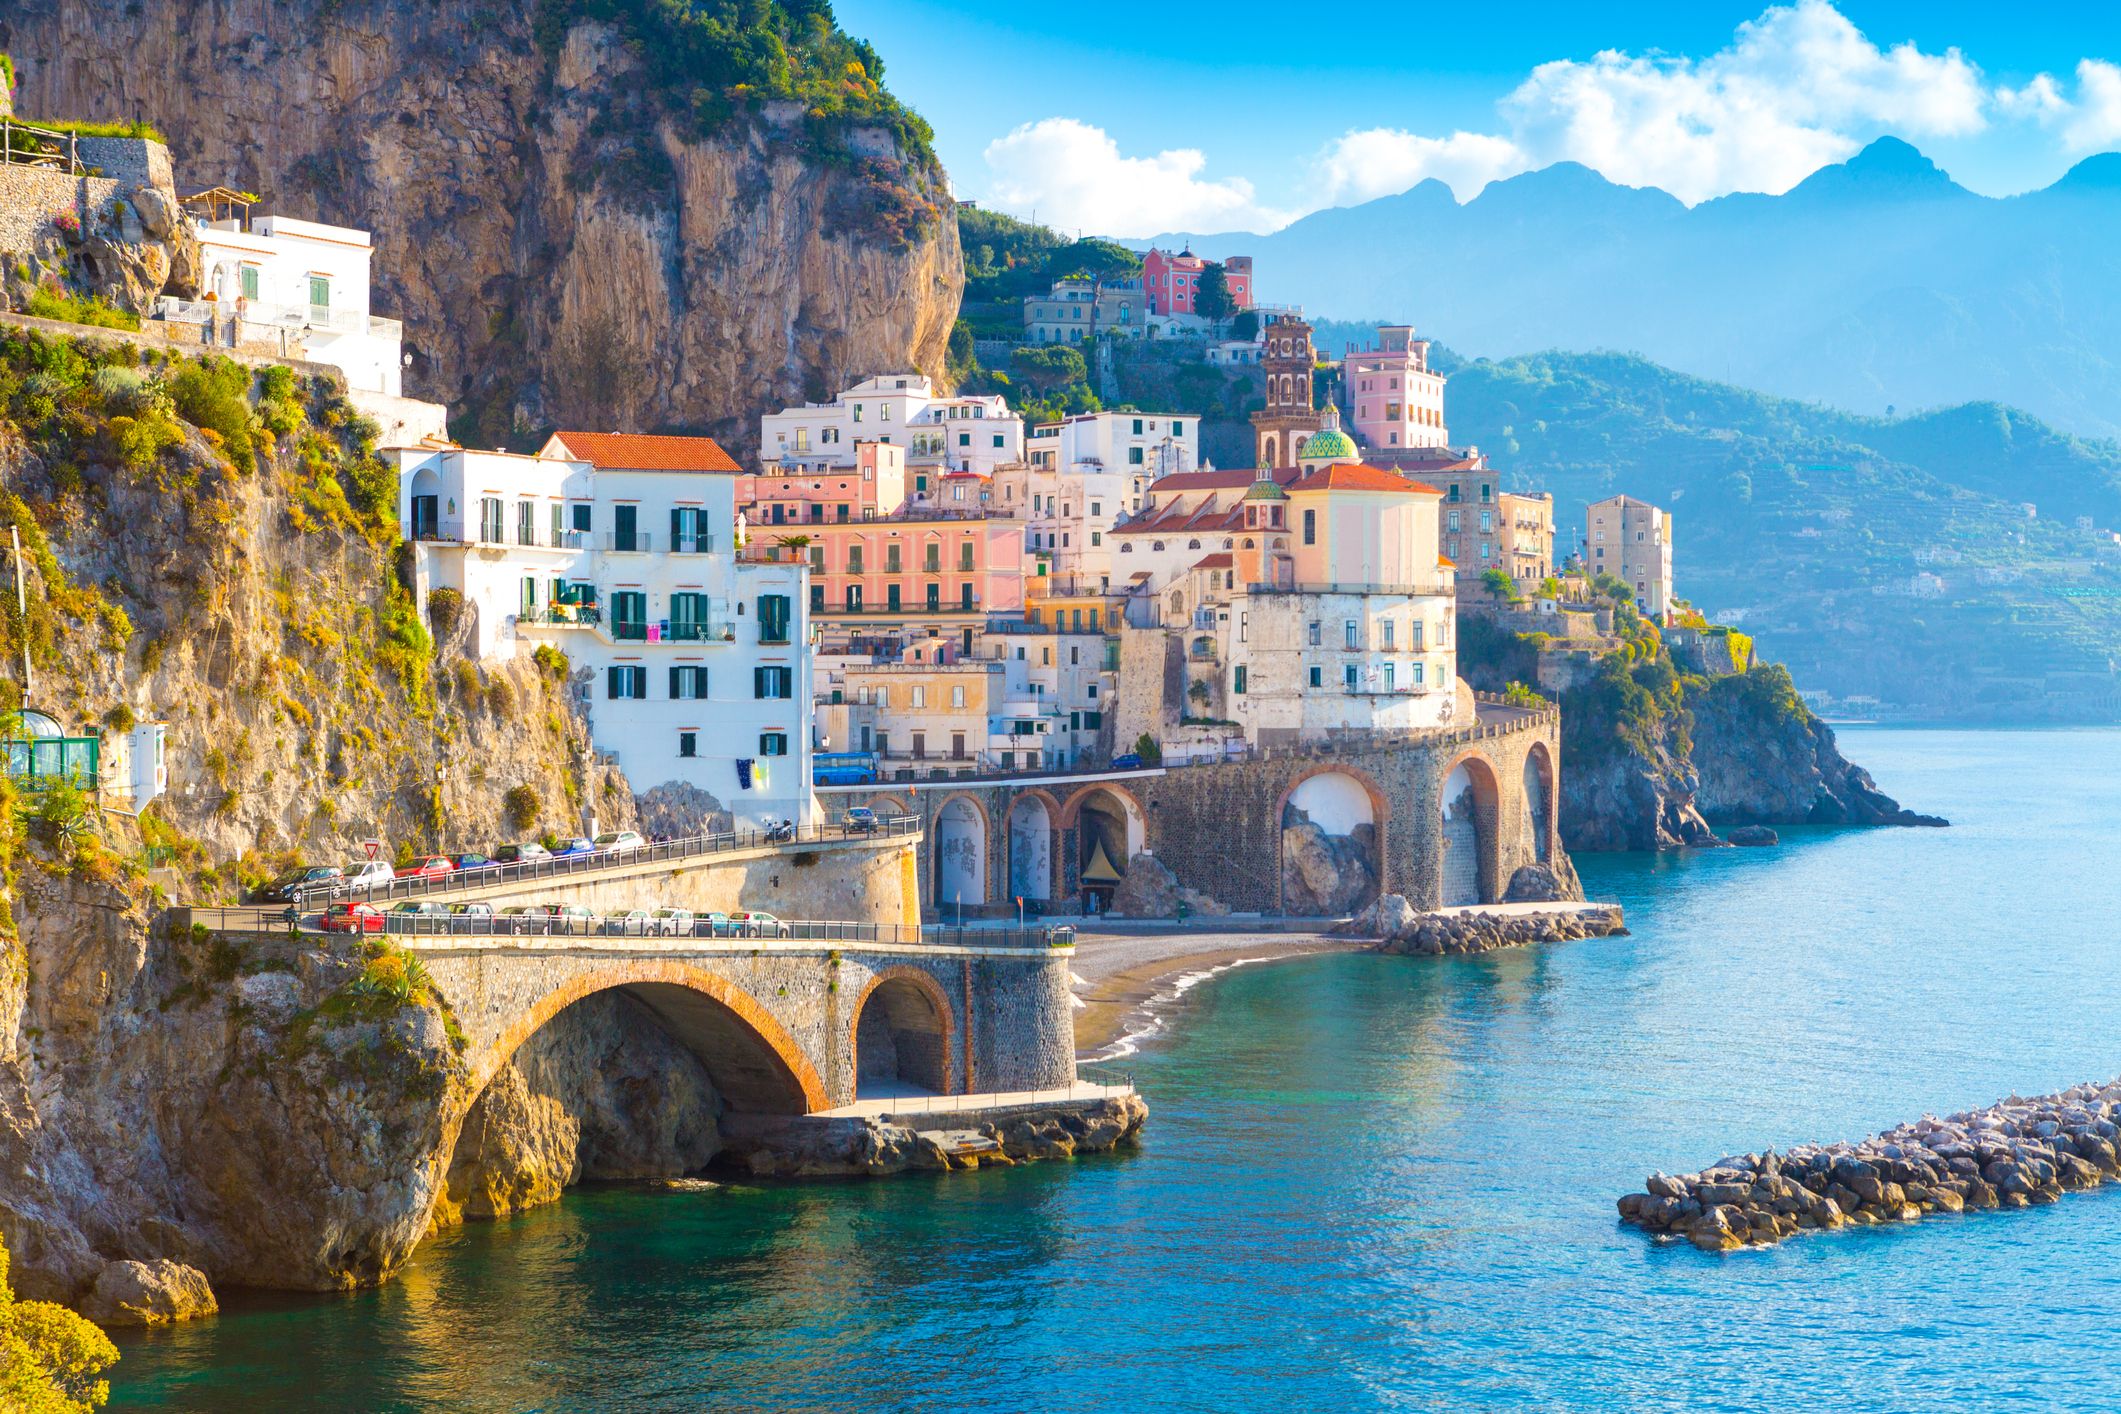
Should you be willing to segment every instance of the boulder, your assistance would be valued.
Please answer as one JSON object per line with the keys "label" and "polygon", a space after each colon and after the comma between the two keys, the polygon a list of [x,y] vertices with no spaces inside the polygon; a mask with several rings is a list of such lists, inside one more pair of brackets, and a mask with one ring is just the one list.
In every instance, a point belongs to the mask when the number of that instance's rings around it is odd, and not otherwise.
{"label": "boulder", "polygon": [[1739,826],[1729,831],[1725,837],[1731,845],[1745,847],[1756,847],[1773,846],[1779,844],[1779,834],[1773,829],[1764,825],[1751,824]]}
{"label": "boulder", "polygon": [[1504,897],[1504,902],[1549,902],[1572,901],[1573,896],[1569,893],[1553,869],[1544,864],[1536,863],[1520,867],[1511,876]]}
{"label": "boulder", "polygon": [[127,1260],[109,1262],[100,1272],[89,1295],[81,1303],[82,1314],[104,1326],[149,1326],[175,1322],[218,1313],[218,1303],[206,1276],[196,1269],[165,1258],[146,1262]]}

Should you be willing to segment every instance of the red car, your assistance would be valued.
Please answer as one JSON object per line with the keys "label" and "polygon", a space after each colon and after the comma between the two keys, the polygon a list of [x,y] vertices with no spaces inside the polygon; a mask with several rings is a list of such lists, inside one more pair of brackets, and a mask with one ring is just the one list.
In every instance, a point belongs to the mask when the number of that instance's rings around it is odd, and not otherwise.
{"label": "red car", "polygon": [[331,905],[321,917],[319,925],[322,932],[377,933],[384,931],[385,915],[383,910],[365,902],[349,901]]}
{"label": "red car", "polygon": [[445,875],[454,871],[457,866],[449,856],[437,855],[426,859],[418,864],[410,873],[415,877],[428,877]]}

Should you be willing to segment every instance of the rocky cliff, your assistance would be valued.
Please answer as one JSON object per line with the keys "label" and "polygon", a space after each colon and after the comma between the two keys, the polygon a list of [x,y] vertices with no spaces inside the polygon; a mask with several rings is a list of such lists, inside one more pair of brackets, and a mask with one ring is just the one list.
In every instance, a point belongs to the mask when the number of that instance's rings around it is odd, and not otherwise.
{"label": "rocky cliff", "polygon": [[[1780,664],[1753,664],[1747,672],[1708,676],[1680,673],[1652,628],[1637,623],[1634,637],[1563,694],[1560,827],[1569,851],[1711,847],[1722,844],[1714,824],[1941,825],[1943,820],[1909,811],[1878,790],[1866,771],[1842,758],[1831,729],[1804,705]],[[1481,690],[1504,692],[1512,683],[1536,680],[1536,635],[1515,635],[1469,613],[1460,645],[1460,673]]]}
{"label": "rocky cliff", "polygon": [[[0,1217],[25,1292],[81,1301],[114,1262],[176,1260],[218,1282],[325,1288],[377,1280],[425,1234],[444,1182],[464,1073],[448,1012],[411,959],[367,943],[257,939],[236,943],[161,926],[164,901],[214,902],[293,854],[340,859],[372,835],[406,849],[458,848],[574,824],[586,803],[626,820],[631,793],[595,761],[563,688],[564,662],[478,669],[428,634],[397,575],[392,478],[367,445],[370,433],[331,387],[273,371],[147,355],[116,336],[57,337],[0,329],[0,511],[22,534],[26,609],[0,596],[0,658],[16,678],[25,652],[35,677],[29,700],[71,735],[101,738],[108,768],[136,722],[166,722],[169,792],[134,818],[57,789],[22,797],[0,779],[0,1176]],[[585,1165],[623,1166],[629,1152],[601,1117],[624,1109],[590,1089],[575,1094],[565,1059],[531,1053],[522,1070],[596,1142]],[[665,1133],[648,1125],[631,1152],[654,1154]],[[658,1056],[613,1072],[647,1081]]]}
{"label": "rocky cliff", "polygon": [[[910,365],[940,377],[964,279],[944,176],[924,148],[883,126],[820,120],[818,107],[673,86],[651,45],[619,24],[565,20],[579,7],[529,0],[403,4],[385,0],[176,0],[150,5],[83,6],[68,0],[20,0],[0,16],[0,48],[14,53],[23,113],[152,120],[168,134],[181,188],[226,184],[261,193],[274,211],[370,229],[376,240],[375,309],[406,321],[410,394],[449,403],[466,438],[490,445],[565,421],[634,430],[682,426],[752,447],[761,409],[832,392],[848,380]],[[614,15],[653,8],[609,4]]]}

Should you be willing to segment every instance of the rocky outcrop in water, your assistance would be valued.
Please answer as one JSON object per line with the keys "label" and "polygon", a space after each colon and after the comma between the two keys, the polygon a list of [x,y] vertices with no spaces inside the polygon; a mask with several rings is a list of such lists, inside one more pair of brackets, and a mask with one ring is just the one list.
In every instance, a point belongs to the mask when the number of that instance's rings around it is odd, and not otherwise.
{"label": "rocky outcrop in water", "polygon": [[650,61],[617,27],[580,21],[556,33],[539,22],[560,5],[449,0],[408,6],[383,0],[178,0],[146,5],[79,5],[70,0],[19,0],[0,15],[0,45],[15,56],[23,112],[114,121],[145,117],[168,133],[181,185],[190,190],[220,183],[261,193],[272,211],[373,230],[377,313],[405,320],[409,394],[448,403],[483,446],[561,421],[636,430],[683,425],[750,449],[761,410],[828,395],[859,377],[912,367],[940,376],[964,278],[945,177],[926,154],[902,152],[881,129],[828,133],[796,104],[774,105],[701,134],[690,92],[673,96],[650,81]]}
{"label": "rocky outcrop in water", "polygon": [[2068,1191],[2096,1188],[2121,1174],[2121,1079],[2030,1099],[2014,1097],[1987,1108],[1909,1123],[1857,1143],[1799,1145],[1786,1152],[1730,1157],[1697,1174],[1650,1176],[1645,1190],[1618,1199],[1620,1219],[1655,1234],[1682,1238],[1710,1252],[1774,1243],[1804,1230],[1915,1220],[1927,1215],[1985,1208],[2022,1208],[2056,1201]]}
{"label": "rocky outcrop in water", "polygon": [[912,1170],[953,1170],[1110,1151],[1134,1139],[1147,1120],[1147,1106],[1138,1094],[1128,1094],[970,1114],[962,1119],[943,1113],[872,1118],[811,1116],[795,1118],[731,1115],[722,1126],[728,1159],[760,1176],[793,1177],[882,1176]]}
{"label": "rocky outcrop in water", "polygon": [[1843,758],[1833,730],[1797,699],[1785,671],[1773,665],[1755,672],[1712,680],[1705,692],[1689,693],[1694,747],[1692,758],[1699,772],[1695,800],[1709,819],[1740,824],[1772,824],[1943,826],[1945,820],[1908,810],[1878,789],[1868,772]]}
{"label": "rocky outcrop in water", "polygon": [[164,1258],[151,1262],[121,1261],[108,1264],[99,1275],[89,1295],[81,1302],[81,1313],[104,1326],[149,1326],[173,1323],[218,1313],[218,1302],[204,1274],[193,1268]]}
{"label": "rocky outcrop in water", "polygon": [[1419,913],[1402,895],[1388,894],[1337,931],[1347,936],[1376,938],[1375,951],[1392,955],[1431,956],[1467,955],[1526,945],[1626,934],[1622,910],[1619,905],[1594,903],[1557,904],[1535,912],[1469,908],[1435,913]]}

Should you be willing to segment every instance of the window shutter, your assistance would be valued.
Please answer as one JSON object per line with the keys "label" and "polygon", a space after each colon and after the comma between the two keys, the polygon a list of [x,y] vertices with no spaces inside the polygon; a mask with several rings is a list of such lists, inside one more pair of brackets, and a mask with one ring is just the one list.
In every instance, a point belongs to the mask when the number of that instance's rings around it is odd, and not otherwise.
{"label": "window shutter", "polygon": [[755,698],[762,699],[768,697],[767,684],[767,674],[768,670],[764,667],[757,667],[754,671],[754,680]]}
{"label": "window shutter", "polygon": [[669,668],[669,682],[668,695],[671,700],[679,700],[685,695],[682,689],[683,677],[687,669],[674,665]]}
{"label": "window shutter", "polygon": [[684,518],[684,510],[680,508],[673,508],[670,513],[670,547],[672,551],[677,551],[682,537]]}
{"label": "window shutter", "polygon": [[621,685],[621,674],[623,670],[617,666],[610,666],[607,671],[607,695],[609,699],[616,700],[622,696]]}

